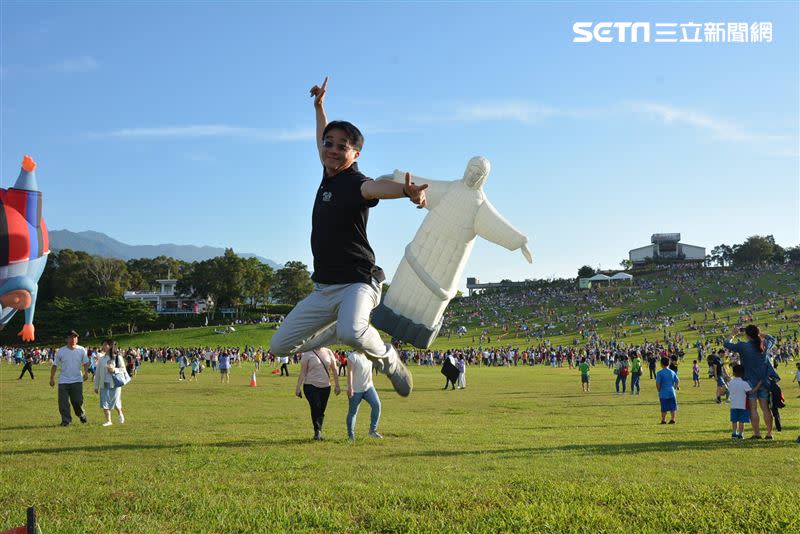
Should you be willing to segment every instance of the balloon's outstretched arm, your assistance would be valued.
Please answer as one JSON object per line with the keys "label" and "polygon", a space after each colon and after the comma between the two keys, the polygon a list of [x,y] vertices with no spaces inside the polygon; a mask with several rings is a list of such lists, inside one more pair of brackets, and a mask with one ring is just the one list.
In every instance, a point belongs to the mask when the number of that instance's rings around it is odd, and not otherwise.
{"label": "balloon's outstretched arm", "polygon": [[474,227],[476,234],[487,240],[511,250],[521,249],[523,255],[529,263],[532,263],[532,257],[527,246],[528,238],[520,232],[500,214],[496,210],[488,200],[484,200],[476,215]]}
{"label": "balloon's outstretched arm", "polygon": [[527,244],[526,244],[521,247],[521,249],[522,253],[528,262],[528,263],[532,263],[532,256],[530,251],[527,246]]}

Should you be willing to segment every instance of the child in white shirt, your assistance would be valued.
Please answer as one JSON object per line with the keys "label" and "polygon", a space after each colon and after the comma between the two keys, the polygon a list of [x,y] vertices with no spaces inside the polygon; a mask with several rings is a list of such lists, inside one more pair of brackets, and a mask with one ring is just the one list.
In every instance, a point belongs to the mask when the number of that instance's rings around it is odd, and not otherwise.
{"label": "child in white shirt", "polygon": [[750,423],[750,415],[747,406],[747,393],[752,389],[748,383],[743,379],[744,375],[744,367],[740,365],[733,365],[733,372],[734,377],[728,384],[728,389],[730,396],[730,420],[732,424],[732,440],[743,440],[743,435],[744,423]]}

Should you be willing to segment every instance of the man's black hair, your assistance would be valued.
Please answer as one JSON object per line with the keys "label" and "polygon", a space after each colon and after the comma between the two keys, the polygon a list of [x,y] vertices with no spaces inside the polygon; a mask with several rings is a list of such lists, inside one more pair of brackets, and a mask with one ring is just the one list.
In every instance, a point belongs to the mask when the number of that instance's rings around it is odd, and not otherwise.
{"label": "man's black hair", "polygon": [[327,124],[323,132],[323,140],[330,130],[337,129],[342,130],[345,134],[348,140],[355,149],[360,152],[362,149],[364,142],[364,137],[358,128],[350,122],[344,121],[332,121]]}
{"label": "man's black hair", "polygon": [[669,366],[670,362],[670,358],[663,356],[660,361],[661,365],[665,367]]}

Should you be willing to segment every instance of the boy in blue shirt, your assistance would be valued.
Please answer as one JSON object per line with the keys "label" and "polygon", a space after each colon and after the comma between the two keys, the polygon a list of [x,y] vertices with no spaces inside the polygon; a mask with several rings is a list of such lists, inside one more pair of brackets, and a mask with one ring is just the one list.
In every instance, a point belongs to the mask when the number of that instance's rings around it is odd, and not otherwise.
{"label": "boy in blue shirt", "polygon": [[661,357],[661,369],[656,375],[656,386],[659,396],[661,407],[661,424],[666,424],[666,414],[670,411],[671,418],[668,424],[675,424],[675,420],[677,408],[676,394],[675,391],[679,389],[679,380],[677,374],[669,368],[670,362],[670,358],[666,357]]}

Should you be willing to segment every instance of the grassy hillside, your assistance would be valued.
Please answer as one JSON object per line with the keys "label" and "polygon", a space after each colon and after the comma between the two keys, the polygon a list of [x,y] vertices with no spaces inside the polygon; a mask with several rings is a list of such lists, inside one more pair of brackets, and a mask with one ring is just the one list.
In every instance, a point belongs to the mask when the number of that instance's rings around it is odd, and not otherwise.
{"label": "grassy hillside", "polygon": [[[636,278],[633,283],[601,284],[590,290],[578,290],[573,282],[545,283],[535,288],[508,288],[453,301],[446,312],[444,327],[431,349],[438,350],[471,346],[498,347],[518,347],[535,346],[547,340],[555,346],[586,342],[588,333],[596,332],[601,340],[618,339],[628,344],[662,340],[665,333],[674,337],[680,333],[687,348],[700,339],[711,339],[727,334],[739,318],[749,319],[777,337],[784,328],[783,339],[800,329],[800,269],[788,267],[757,270],[710,269],[654,272]],[[213,327],[168,330],[116,337],[122,346],[158,347],[169,346],[268,346],[276,325],[241,325],[231,334],[216,334]],[[464,336],[455,334],[459,325],[467,328]],[[81,340],[90,345],[98,340]],[[481,344],[481,332],[486,336]]]}

